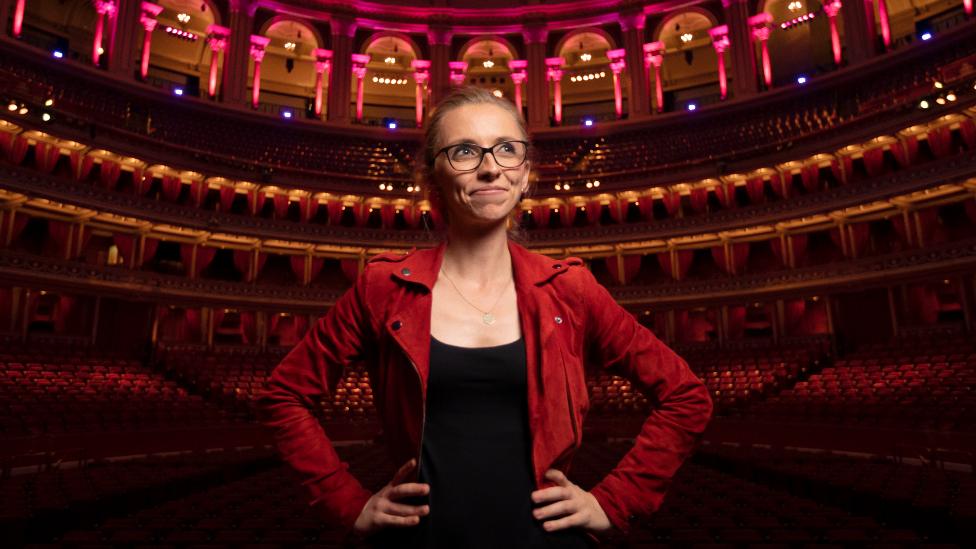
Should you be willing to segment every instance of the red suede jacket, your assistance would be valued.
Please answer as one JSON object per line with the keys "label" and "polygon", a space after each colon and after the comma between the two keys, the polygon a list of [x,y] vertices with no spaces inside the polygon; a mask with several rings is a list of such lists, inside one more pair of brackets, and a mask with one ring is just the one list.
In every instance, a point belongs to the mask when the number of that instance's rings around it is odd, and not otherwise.
{"label": "red suede jacket", "polygon": [[[628,378],[656,407],[644,423],[635,445],[606,477],[591,490],[615,529],[590,536],[600,541],[628,534],[632,522],[657,510],[673,475],[696,445],[711,416],[712,402],[706,387],[685,362],[615,301],[577,257],[555,260],[509,241],[519,314],[527,355],[529,428],[532,436],[532,461],[538,490],[555,485],[543,477],[547,468],[561,469],[568,477],[572,458],[581,445],[583,421],[589,407],[584,369],[600,369]],[[434,248],[411,251],[407,254],[380,254],[370,259],[355,283],[275,368],[265,391],[257,398],[263,422],[274,429],[276,443],[284,460],[301,474],[311,493],[311,504],[320,507],[323,520],[348,534],[371,494],[348,471],[348,463],[341,462],[324,431],[309,410],[321,399],[328,399],[349,365],[364,361],[395,467],[421,455],[430,349],[431,296],[446,244]]]}

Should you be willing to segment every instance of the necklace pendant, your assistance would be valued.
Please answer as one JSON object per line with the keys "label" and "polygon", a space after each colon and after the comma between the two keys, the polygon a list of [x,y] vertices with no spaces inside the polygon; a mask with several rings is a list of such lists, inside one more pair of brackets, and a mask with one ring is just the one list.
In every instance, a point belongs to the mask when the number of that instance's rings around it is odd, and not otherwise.
{"label": "necklace pendant", "polygon": [[484,323],[487,325],[491,325],[495,322],[495,317],[490,313],[485,313],[482,318]]}

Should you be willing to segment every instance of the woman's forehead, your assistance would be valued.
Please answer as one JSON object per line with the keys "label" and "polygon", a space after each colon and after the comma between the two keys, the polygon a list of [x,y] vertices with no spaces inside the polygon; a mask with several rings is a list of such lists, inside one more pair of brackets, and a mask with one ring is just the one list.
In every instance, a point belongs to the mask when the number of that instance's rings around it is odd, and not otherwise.
{"label": "woman's forehead", "polygon": [[452,110],[445,114],[441,121],[441,130],[442,146],[464,140],[472,140],[479,143],[493,144],[497,138],[502,137],[517,139],[524,139],[523,132],[511,113],[501,107],[487,103],[463,105]]}

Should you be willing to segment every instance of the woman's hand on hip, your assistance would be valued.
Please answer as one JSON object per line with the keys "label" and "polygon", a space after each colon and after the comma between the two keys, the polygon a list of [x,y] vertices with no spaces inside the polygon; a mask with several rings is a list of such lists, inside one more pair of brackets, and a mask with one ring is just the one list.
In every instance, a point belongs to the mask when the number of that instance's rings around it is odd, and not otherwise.
{"label": "woman's hand on hip", "polygon": [[368,500],[356,521],[353,528],[355,532],[363,536],[386,527],[408,527],[417,525],[420,521],[420,517],[429,513],[429,505],[408,505],[395,501],[404,498],[427,495],[430,490],[429,485],[425,483],[409,483],[403,482],[416,467],[416,459],[411,459],[401,467],[390,482]]}
{"label": "woman's hand on hip", "polygon": [[593,531],[601,531],[610,529],[612,525],[594,496],[573,483],[560,470],[550,469],[545,474],[546,478],[556,483],[556,486],[534,491],[531,496],[534,503],[548,505],[536,507],[532,515],[539,520],[544,520],[543,527],[546,531],[554,531],[572,527],[580,527]]}

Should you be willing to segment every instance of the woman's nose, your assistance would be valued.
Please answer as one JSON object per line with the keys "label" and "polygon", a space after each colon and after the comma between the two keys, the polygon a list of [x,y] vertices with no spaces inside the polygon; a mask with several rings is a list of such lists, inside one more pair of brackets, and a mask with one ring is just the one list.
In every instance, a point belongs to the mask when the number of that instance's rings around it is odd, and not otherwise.
{"label": "woman's nose", "polygon": [[495,160],[494,156],[490,153],[486,153],[483,158],[478,170],[479,177],[489,177],[494,180],[501,171],[501,168]]}

